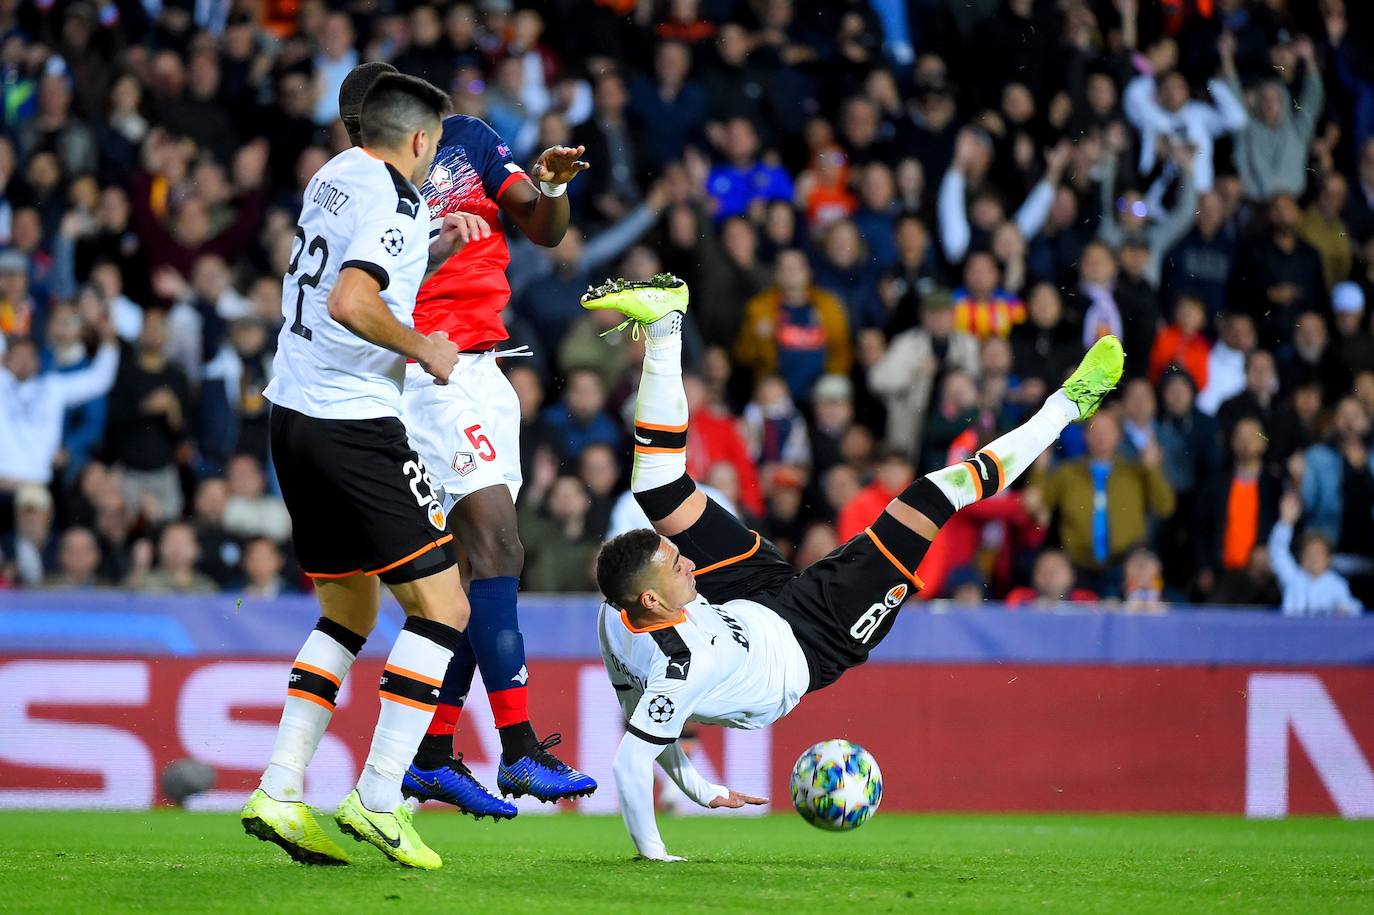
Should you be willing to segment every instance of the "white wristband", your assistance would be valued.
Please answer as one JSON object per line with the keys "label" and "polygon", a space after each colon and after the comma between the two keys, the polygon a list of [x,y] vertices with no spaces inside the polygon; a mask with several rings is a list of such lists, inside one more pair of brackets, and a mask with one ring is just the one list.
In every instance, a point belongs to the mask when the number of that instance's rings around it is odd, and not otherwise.
{"label": "white wristband", "polygon": [[564,195],[567,189],[567,184],[551,184],[542,180],[539,183],[542,193],[546,196],[555,198]]}

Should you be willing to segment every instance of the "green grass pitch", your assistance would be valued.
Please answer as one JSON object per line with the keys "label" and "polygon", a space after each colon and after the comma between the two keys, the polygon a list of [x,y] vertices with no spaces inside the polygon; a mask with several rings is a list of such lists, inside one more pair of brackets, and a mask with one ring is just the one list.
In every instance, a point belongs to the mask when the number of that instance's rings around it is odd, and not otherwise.
{"label": "green grass pitch", "polygon": [[826,911],[1068,912],[1374,912],[1374,823],[1311,818],[1259,823],[1229,818],[1142,816],[880,815],[854,834],[824,834],[789,814],[759,818],[664,818],[661,825],[671,850],[691,859],[682,865],[635,862],[618,817],[529,817],[499,825],[428,810],[416,820],[424,836],[447,860],[443,870],[426,874],[391,866],[371,847],[343,841],[355,861],[349,868],[309,868],[291,863],[277,848],[245,836],[234,816],[160,811],[149,813],[0,812],[0,912],[264,912],[301,913],[769,911],[778,915]]}

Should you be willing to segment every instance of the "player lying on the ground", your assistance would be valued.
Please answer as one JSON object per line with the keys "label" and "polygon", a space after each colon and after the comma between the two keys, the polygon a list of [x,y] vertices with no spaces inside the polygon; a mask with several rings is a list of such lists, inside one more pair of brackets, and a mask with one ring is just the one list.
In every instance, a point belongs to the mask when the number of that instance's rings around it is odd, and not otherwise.
{"label": "player lying on the ground", "polygon": [[[504,213],[532,242],[549,247],[561,242],[570,218],[565,186],[588,164],[579,160],[584,148],[552,147],[541,154],[534,167],[542,192],[514,159],[508,145],[484,121],[460,114],[445,118],[436,155],[421,191],[435,225],[454,212],[473,213],[488,224],[491,235],[465,247],[423,282],[415,301],[415,327],[422,335],[443,330],[462,353],[449,385],[433,385],[419,365],[408,365],[401,412],[410,440],[442,492],[462,558],[472,617],[444,677],[435,715],[404,780],[406,795],[449,803],[477,817],[512,818],[517,807],[489,793],[454,752],[454,731],[479,666],[502,748],[497,780],[503,795],[531,795],[546,802],[593,793],[597,782],[552,755],[558,734],[539,741],[531,724],[527,697],[529,676],[517,611],[517,590],[524,559],[518,534],[515,499],[521,485],[518,397],[498,365],[496,345],[509,337],[499,314],[510,301],[505,269],[510,259],[499,213]],[[354,68],[339,89],[340,114],[354,146],[360,145],[358,112],[369,87],[383,74],[396,71],[388,64],[373,61]]]}
{"label": "player lying on the ground", "polygon": [[610,282],[583,297],[584,308],[617,310],[645,329],[647,341],[635,418],[632,491],[655,527],[625,533],[605,543],[597,559],[597,582],[606,599],[597,619],[603,660],[629,723],[613,763],[621,811],[639,855],[656,860],[682,860],[668,854],[655,823],[653,763],[657,760],[687,796],[705,807],[736,807],[767,802],[706,781],[675,744],[688,720],[746,729],[761,728],[791,711],[807,692],[822,689],[862,662],[890,630],[905,599],[923,584],[914,572],[939,529],[959,509],[1003,490],[1051,446],[1068,423],[1090,418],[1121,376],[1124,355],[1116,337],[1103,337],[1089,351],[1074,374],[1029,421],[979,450],[972,458],[914,481],[864,532],[800,573],[772,546],[699,491],[686,472],[687,404],[681,377],[681,326],[689,295],[683,282],[663,275],[649,284]]}

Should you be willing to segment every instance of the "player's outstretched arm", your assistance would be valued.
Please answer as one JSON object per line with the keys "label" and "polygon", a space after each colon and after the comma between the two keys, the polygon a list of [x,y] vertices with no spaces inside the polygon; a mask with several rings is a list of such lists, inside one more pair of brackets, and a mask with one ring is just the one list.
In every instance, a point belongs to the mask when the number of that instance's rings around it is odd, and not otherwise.
{"label": "player's outstretched arm", "polygon": [[330,317],[367,341],[418,362],[440,384],[446,384],[458,358],[457,348],[441,331],[425,337],[397,320],[380,296],[381,285],[373,274],[361,268],[346,267],[341,270],[329,296],[328,307]]}
{"label": "player's outstretched arm", "polygon": [[533,183],[521,181],[512,183],[499,198],[499,205],[525,236],[535,243],[547,247],[557,246],[562,240],[569,222],[570,210],[565,188],[577,175],[591,166],[579,157],[585,154],[585,146],[572,147],[555,146],[544,151],[537,160],[533,169],[533,178],[541,184],[537,189]]}
{"label": "player's outstretched arm", "polygon": [[712,784],[701,775],[679,744],[675,743],[662,749],[656,760],[659,764],[677,786],[694,802],[703,807],[729,806],[726,802],[736,793],[724,786]]}
{"label": "player's outstretched arm", "polygon": [[654,779],[653,766],[663,747],[645,740],[633,733],[627,732],[622,739],[614,759],[613,768],[618,794],[621,814],[639,855],[647,859],[663,861],[679,861],[684,859],[668,855],[657,826],[654,805]]}
{"label": "player's outstretched arm", "polygon": [[714,809],[719,808],[737,809],[746,806],[768,804],[768,799],[735,791],[725,786],[713,784],[702,777],[680,745],[676,743],[663,750],[658,757],[658,763],[681,790],[692,800],[701,806]]}

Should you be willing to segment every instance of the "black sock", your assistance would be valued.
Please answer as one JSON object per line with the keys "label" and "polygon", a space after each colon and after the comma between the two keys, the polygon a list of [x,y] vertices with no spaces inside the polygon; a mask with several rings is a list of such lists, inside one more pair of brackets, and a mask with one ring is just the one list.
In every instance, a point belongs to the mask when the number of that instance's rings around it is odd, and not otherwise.
{"label": "black sock", "polygon": [[530,723],[526,721],[497,729],[502,745],[502,759],[506,764],[510,764],[529,754],[537,747],[538,743],[535,733]]}
{"label": "black sock", "polygon": [[428,770],[443,767],[452,758],[453,750],[453,736],[441,734],[426,734],[422,739],[414,759],[414,763],[417,768]]}

